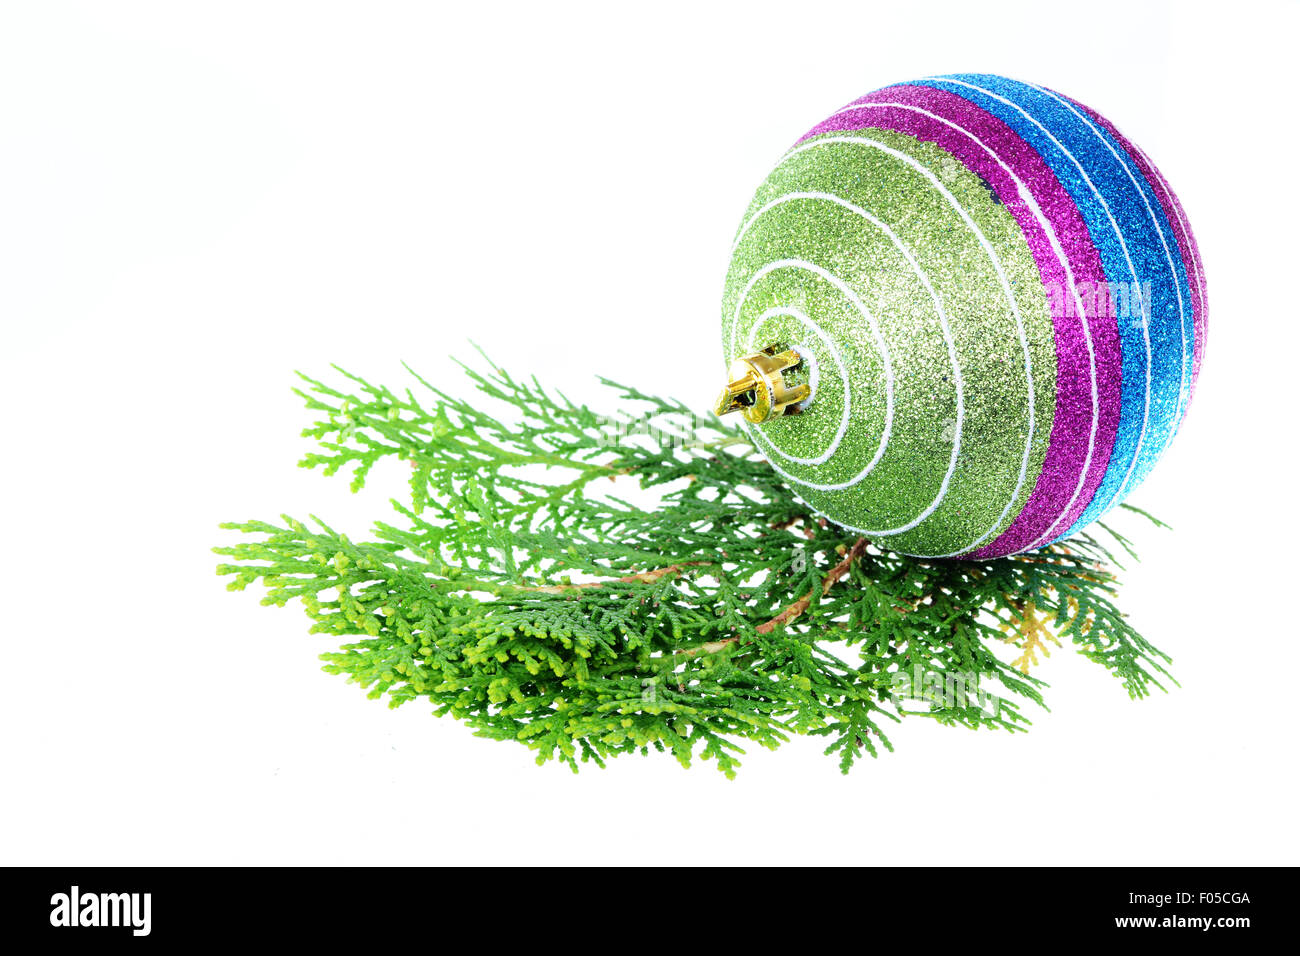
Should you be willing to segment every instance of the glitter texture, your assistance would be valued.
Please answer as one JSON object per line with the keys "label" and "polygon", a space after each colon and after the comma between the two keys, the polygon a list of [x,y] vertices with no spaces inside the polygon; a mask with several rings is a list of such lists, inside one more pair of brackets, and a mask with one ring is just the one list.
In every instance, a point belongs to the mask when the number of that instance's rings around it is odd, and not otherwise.
{"label": "glitter texture", "polygon": [[758,444],[813,509],[893,550],[928,556],[995,556],[1036,548],[1074,532],[1117,503],[1149,472],[1184,416],[1202,354],[1205,322],[1204,273],[1182,206],[1149,160],[1097,113],[1051,91],[994,76],[956,75],[886,88],[853,102],[802,136],[759,188],[738,230],[723,298],[724,360],[773,343],[797,346],[818,368],[817,390],[804,413],[749,428]]}

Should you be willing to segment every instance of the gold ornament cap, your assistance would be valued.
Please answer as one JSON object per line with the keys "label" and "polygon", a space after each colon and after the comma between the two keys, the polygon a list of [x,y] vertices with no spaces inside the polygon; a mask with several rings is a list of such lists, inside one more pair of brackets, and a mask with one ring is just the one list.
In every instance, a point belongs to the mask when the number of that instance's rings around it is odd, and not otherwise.
{"label": "gold ornament cap", "polygon": [[774,345],[757,352],[734,360],[728,370],[728,384],[719,395],[714,412],[720,416],[740,410],[749,422],[757,424],[800,410],[800,403],[809,398],[811,392],[809,384],[790,385],[786,381],[783,373],[800,365],[803,359],[797,351]]}

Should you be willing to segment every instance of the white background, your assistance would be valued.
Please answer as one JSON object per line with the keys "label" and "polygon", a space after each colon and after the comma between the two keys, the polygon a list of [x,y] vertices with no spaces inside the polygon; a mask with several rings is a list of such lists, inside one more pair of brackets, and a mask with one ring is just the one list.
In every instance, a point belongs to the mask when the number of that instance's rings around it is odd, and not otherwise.
{"label": "white background", "polygon": [[[0,862],[57,864],[228,863],[1297,863],[1295,422],[1297,147],[1293,43],[1300,30],[1297,3],[788,3],[520,8],[464,4],[6,4],[0,16],[0,314],[3,318],[3,678],[0,700]],[[1100,669],[1066,650],[1044,664],[1053,710],[1018,737],[908,723],[892,733],[898,749],[842,777],[815,739],[750,754],[735,783],[704,764],[685,772],[669,759],[619,758],[607,771],[536,767],[526,748],[482,740],[418,702],[394,712],[317,667],[328,640],[308,635],[302,610],[259,608],[257,590],[229,595],[214,573],[218,521],[315,512],[361,537],[403,476],[379,472],[365,495],[297,467],[306,415],[289,389],[294,368],[325,374],[331,361],[386,383],[403,383],[402,360],[461,389],[447,354],[471,357],[470,336],[503,365],[562,385],[575,398],[599,402],[598,372],[707,405],[718,385],[717,308],[730,239],[753,189],[796,136],[854,96],[905,78],[965,70],[1003,73],[1055,87],[1103,111],[1150,153],[1180,193],[1199,238],[1210,285],[1210,341],[1195,404],[1177,443],[1133,500],[1175,525],[1163,532],[1130,520],[1145,561],[1128,573],[1123,601],[1138,628],[1173,655],[1182,688],[1135,703]]]}

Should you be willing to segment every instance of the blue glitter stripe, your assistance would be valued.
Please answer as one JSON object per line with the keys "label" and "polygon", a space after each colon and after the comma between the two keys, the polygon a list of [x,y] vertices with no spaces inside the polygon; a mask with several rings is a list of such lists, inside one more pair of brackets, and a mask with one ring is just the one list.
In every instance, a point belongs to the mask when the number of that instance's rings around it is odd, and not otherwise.
{"label": "blue glitter stripe", "polygon": [[[1182,389],[1172,427],[1164,433],[1164,442],[1153,456],[1142,456],[1135,469],[1128,491],[1136,487],[1148,474],[1181,425],[1190,396],[1194,374],[1195,332],[1193,293],[1188,268],[1177,240],[1177,233],[1167,215],[1152,184],[1142,172],[1122,143],[1088,116],[1093,127],[1114,149],[1141,188],[1149,207],[1142,205],[1146,223],[1151,227],[1151,250],[1163,265],[1162,279],[1170,283],[1169,294],[1174,297],[1172,316],[1177,334],[1186,345],[1183,360]],[[1182,296],[1182,311],[1178,309],[1177,294]],[[1153,214],[1160,232],[1150,223]],[[1075,104],[1075,109],[1086,116],[1083,110]],[[1162,233],[1165,245],[1160,244]],[[1078,529],[1077,523],[1071,532]]]}
{"label": "blue glitter stripe", "polygon": [[[1182,247],[1178,241],[1178,233],[1168,216],[1153,183],[1143,173],[1131,152],[1117,139],[1093,119],[1094,126],[1112,145],[1140,184],[1164,235],[1183,298],[1183,327],[1185,331],[1186,351],[1184,366],[1184,388],[1181,398],[1181,412],[1174,424],[1174,434],[1181,426],[1191,394],[1195,370],[1194,356],[1196,347],[1195,300],[1189,263],[1184,257]],[[1135,473],[1134,486],[1151,470],[1149,464],[1139,477]],[[1081,112],[1085,112],[1077,104],[1073,104]],[[1163,257],[1164,246],[1158,249]],[[1172,433],[1166,443],[1172,440]],[[1139,471],[1144,467],[1139,463]]]}
{"label": "blue glitter stripe", "polygon": [[[1118,317],[1123,367],[1120,422],[1107,470],[1094,498],[1060,540],[1095,520],[1132,488],[1148,473],[1175,430],[1180,407],[1180,381],[1184,368],[1190,384],[1191,335],[1187,342],[1188,362],[1184,364],[1182,350],[1183,333],[1175,282],[1184,283],[1184,320],[1190,317],[1190,286],[1186,286],[1185,270],[1172,277],[1152,218],[1125,171],[1126,153],[1112,141],[1120,160],[1107,149],[1104,130],[1098,131],[1051,96],[1019,82],[992,75],[958,74],[912,84],[942,89],[968,100],[1006,123],[1038,152],[1076,203],[1111,283],[1150,283],[1151,397],[1145,437],[1139,446],[1146,393],[1147,352],[1140,316]],[[1133,265],[1131,272],[1111,220],[1072,160],[1019,110],[988,93],[1016,104],[1039,123],[1081,164],[1106,203],[1125,240]],[[1125,478],[1136,456],[1132,477],[1125,486]],[[1146,184],[1139,172],[1137,183]],[[962,83],[982,88],[987,94]]]}

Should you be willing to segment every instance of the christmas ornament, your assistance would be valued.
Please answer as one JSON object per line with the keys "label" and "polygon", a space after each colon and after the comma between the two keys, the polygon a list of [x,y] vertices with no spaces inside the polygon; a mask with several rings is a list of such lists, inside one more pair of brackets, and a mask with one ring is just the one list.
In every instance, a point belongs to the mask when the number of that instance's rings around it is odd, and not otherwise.
{"label": "christmas ornament", "polygon": [[[293,518],[225,524],[244,537],[218,549],[231,590],[263,584],[268,605],[301,601],[316,633],[335,639],[324,666],[396,705],[420,699],[492,739],[515,741],[572,767],[634,752],[708,759],[732,776],[744,741],[773,749],[793,735],[821,736],[843,770],[892,746],[887,728],[915,712],[942,724],[1023,731],[1046,686],[1029,672],[1052,647],[1069,646],[1115,675],[1133,698],[1162,686],[1169,657],[1143,638],[1116,605],[1107,545],[1083,526],[1119,501],[1148,472],[1185,414],[1204,344],[1205,294],[1200,263],[1181,207],[1151,163],[1102,117],[1052,92],[995,77],[963,75],[888,88],[847,106],[798,141],[759,190],[738,231],[722,307],[728,381],[717,408],[741,419],[701,421],[688,406],[621,386],[607,415],[496,368],[470,373],[479,394],[460,399],[423,379],[396,391],[343,372],[336,386],[303,376],[315,447],[300,463],[328,474],[350,469],[354,491],[376,470],[399,463],[410,494],[367,540]],[[622,490],[631,482],[660,495],[637,505]],[[907,554],[966,556],[963,562],[919,560]]]}
{"label": "christmas ornament", "polygon": [[728,378],[717,412],[741,411],[744,426],[772,465],[813,510],[885,548],[916,556],[989,558],[1040,548],[1077,532],[1125,499],[1164,453],[1188,408],[1205,344],[1205,280],[1195,242],[1179,200],[1147,156],[1093,109],[1045,88],[990,75],[961,74],[890,86],[853,101],[810,130],[785,154],[754,196],[737,232],[722,305],[722,338]]}

